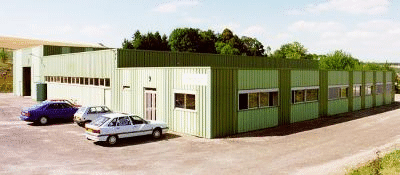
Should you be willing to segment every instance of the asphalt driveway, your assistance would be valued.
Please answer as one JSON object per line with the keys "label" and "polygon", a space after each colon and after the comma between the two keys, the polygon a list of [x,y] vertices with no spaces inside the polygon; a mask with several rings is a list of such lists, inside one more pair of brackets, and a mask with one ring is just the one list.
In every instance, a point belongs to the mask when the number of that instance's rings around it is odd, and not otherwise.
{"label": "asphalt driveway", "polygon": [[400,104],[396,103],[392,105],[326,118],[253,132],[236,135],[229,138],[213,139],[204,139],[172,132],[168,133],[160,140],[154,140],[150,137],[142,137],[124,140],[119,146],[112,147],[96,144],[85,139],[84,135],[84,129],[71,122],[57,122],[47,126],[36,126],[19,120],[20,109],[36,103],[27,97],[16,97],[11,94],[0,94],[0,174],[343,174],[345,170],[358,164],[374,158],[376,150],[389,151],[400,147]]}

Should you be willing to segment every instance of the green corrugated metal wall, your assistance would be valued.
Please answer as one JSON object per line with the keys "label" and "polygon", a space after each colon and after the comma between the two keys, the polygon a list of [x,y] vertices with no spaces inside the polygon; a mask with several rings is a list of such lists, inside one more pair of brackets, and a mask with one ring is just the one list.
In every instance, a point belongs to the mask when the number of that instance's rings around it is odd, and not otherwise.
{"label": "green corrugated metal wall", "polygon": [[264,57],[242,56],[230,55],[208,54],[193,53],[173,52],[150,51],[138,50],[128,50],[118,49],[118,68],[131,67],[171,67],[190,66],[197,67],[201,66],[214,67],[220,67],[261,68],[292,68],[315,69],[319,69],[319,63],[315,60],[305,60],[283,59],[270,58]]}
{"label": "green corrugated metal wall", "polygon": [[[391,93],[387,93],[386,91],[386,87],[385,89],[385,103],[388,104],[392,103],[392,99],[394,98],[392,98],[394,93],[393,93],[394,91],[392,87],[391,90],[392,88]],[[392,83],[391,85],[393,86],[392,79],[392,72],[386,72],[386,84],[391,83]]]}
{"label": "green corrugated metal wall", "polygon": [[[238,132],[244,132],[266,128],[276,126],[278,125],[278,107],[266,107],[268,108],[253,109],[238,111]],[[279,70],[252,69],[250,70],[238,70],[238,90],[264,89],[275,89],[279,88],[278,79]],[[235,109],[238,110],[238,108]]]}
{"label": "green corrugated metal wall", "polygon": [[[290,123],[314,119],[318,118],[319,114],[319,103],[317,102],[308,102],[306,103],[292,104],[291,107]],[[291,88],[303,87],[318,86],[319,86],[319,71],[313,70],[292,70],[291,73]]]}
{"label": "green corrugated metal wall", "polygon": [[[348,112],[349,110],[349,101],[346,97],[346,99],[340,99],[332,100],[328,100],[327,115],[333,115],[341,113]],[[349,72],[347,71],[328,71],[328,84],[329,86],[336,85],[349,85]]]}
{"label": "green corrugated metal wall", "polygon": [[[365,83],[366,85],[370,84],[368,85],[373,85],[374,81],[374,73],[371,71],[365,71]],[[371,95],[365,95],[365,108],[369,108],[373,107],[374,101],[373,94],[372,96],[373,92]]]}
{"label": "green corrugated metal wall", "polygon": [[291,83],[287,80],[291,80],[291,70],[289,69],[280,69],[279,72],[279,106],[278,111],[279,115],[278,122],[279,125],[285,125],[290,124],[291,104]]}
{"label": "green corrugated metal wall", "polygon": [[62,46],[56,46],[44,45],[43,48],[43,56],[47,56],[54,55],[72,53],[77,53],[82,52],[91,51],[104,50],[109,48],[104,48],[86,47],[80,47]]}
{"label": "green corrugated metal wall", "polygon": [[211,77],[211,112],[212,117],[211,122],[211,138],[218,137],[222,137],[234,134],[238,132],[238,112],[237,114],[238,106],[238,98],[237,94],[238,90],[238,69],[216,68],[212,68]]}
{"label": "green corrugated metal wall", "polygon": [[[375,89],[376,98],[375,96],[376,100],[376,106],[380,106],[383,105],[384,99],[384,95],[382,94],[377,94]],[[375,84],[378,83],[383,83],[384,79],[383,81],[384,76],[383,78],[383,72],[379,71],[376,71],[375,73],[376,79]]]}
{"label": "green corrugated metal wall", "polygon": [[116,50],[102,50],[104,51],[91,52],[87,52],[76,54],[68,54],[47,56],[43,58],[43,64],[47,66],[44,67],[44,76],[55,76],[78,77],[101,78],[111,78],[113,69],[113,58]]}
{"label": "green corrugated metal wall", "polygon": [[[363,84],[362,77],[362,73],[363,75],[362,71],[353,71],[353,81],[352,79],[353,85],[361,85]],[[361,110],[362,108],[362,96],[358,96],[360,97],[352,97],[353,99],[352,110],[354,111]],[[363,88],[363,87],[364,86],[360,87]]]}

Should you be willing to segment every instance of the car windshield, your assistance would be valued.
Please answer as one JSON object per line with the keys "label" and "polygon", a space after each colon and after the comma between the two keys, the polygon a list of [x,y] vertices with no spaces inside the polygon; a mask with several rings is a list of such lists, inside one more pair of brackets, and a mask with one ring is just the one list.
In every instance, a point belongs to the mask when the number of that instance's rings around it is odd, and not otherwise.
{"label": "car windshield", "polygon": [[80,107],[76,113],[81,114],[85,112],[87,107]]}
{"label": "car windshield", "polygon": [[110,120],[110,118],[102,116],[98,117],[98,118],[89,124],[96,126],[101,126],[102,125],[109,120]]}

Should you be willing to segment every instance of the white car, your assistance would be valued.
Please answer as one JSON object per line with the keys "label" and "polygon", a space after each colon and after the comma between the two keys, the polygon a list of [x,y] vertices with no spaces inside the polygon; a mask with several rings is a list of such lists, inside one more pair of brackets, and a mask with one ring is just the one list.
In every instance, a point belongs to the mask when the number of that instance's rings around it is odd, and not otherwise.
{"label": "white car", "polygon": [[74,120],[79,126],[83,126],[86,122],[90,122],[95,120],[96,118],[100,116],[108,113],[112,113],[112,112],[108,107],[104,106],[83,106],[85,107],[80,107],[78,111],[74,114]]}
{"label": "white car", "polygon": [[137,136],[147,135],[151,135],[157,139],[161,137],[163,133],[166,133],[169,129],[166,123],[162,122],[149,120],[145,120],[140,117],[131,114],[117,113],[113,113],[111,114],[106,114],[97,118],[97,119],[92,122],[85,125],[86,137],[89,140],[95,141],[106,142],[111,145],[112,145],[118,142],[118,139]]}

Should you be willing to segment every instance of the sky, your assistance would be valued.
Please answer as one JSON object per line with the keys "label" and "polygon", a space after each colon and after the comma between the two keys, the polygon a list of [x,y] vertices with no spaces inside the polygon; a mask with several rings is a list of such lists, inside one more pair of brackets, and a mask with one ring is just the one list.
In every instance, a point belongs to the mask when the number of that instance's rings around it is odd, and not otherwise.
{"label": "sky", "polygon": [[229,28],[235,35],[253,37],[260,41],[265,47],[270,46],[272,51],[279,49],[281,45],[295,41],[299,42],[308,49],[308,53],[323,54],[331,53],[337,50],[343,50],[363,62],[395,62],[400,63],[400,2],[393,0],[287,0],[283,1],[269,0],[232,0],[228,1],[216,0],[177,0],[173,1],[159,0],[120,0],[116,1],[108,0],[11,0],[0,0],[0,36],[11,36],[27,38],[84,43],[102,43],[108,47],[119,48],[124,38],[130,39],[137,29],[143,34],[157,31],[168,36],[174,29],[184,27],[198,28],[202,30],[210,29],[217,33],[221,33],[225,28]]}

